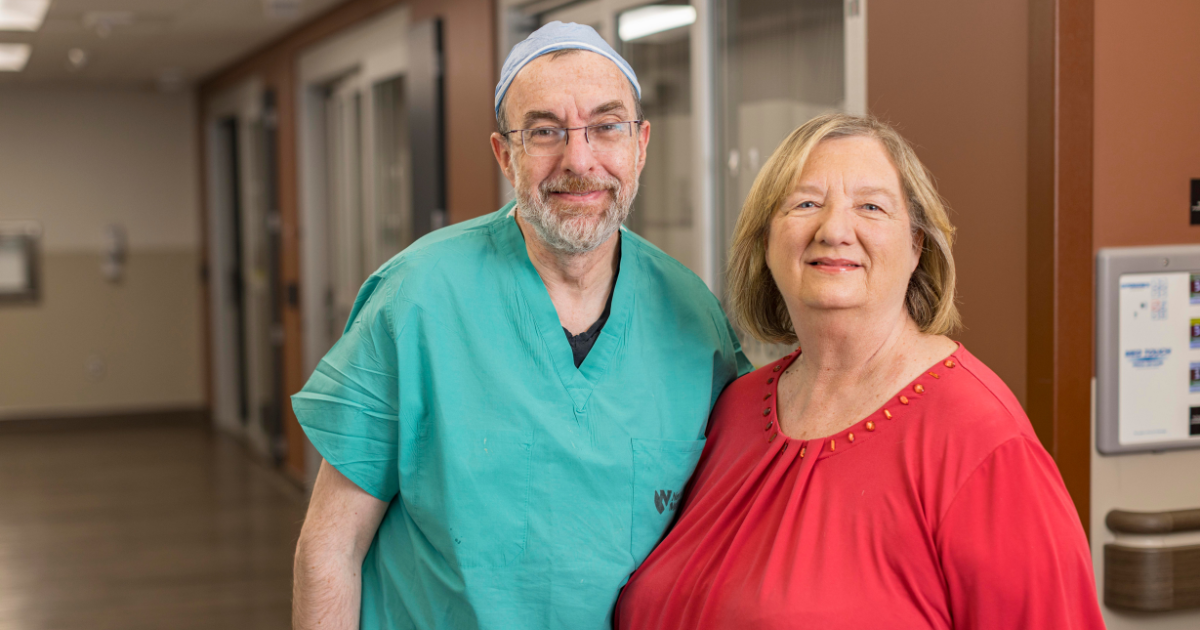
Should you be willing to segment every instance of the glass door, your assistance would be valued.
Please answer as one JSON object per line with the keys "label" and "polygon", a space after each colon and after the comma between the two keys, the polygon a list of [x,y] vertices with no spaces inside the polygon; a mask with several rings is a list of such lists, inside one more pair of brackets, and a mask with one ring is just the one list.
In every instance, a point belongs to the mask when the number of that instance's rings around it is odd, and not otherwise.
{"label": "glass door", "polygon": [[361,286],[371,273],[410,244],[415,238],[412,212],[411,163],[407,114],[405,107],[402,76],[372,77],[360,71],[331,83],[327,88],[325,106],[325,143],[329,158],[326,162],[329,270],[328,315],[327,322],[330,345],[341,335]]}
{"label": "glass door", "polygon": [[697,154],[697,138],[706,131],[695,113],[697,82],[693,81],[694,48],[703,44],[696,35],[697,10],[686,2],[671,0],[649,4],[644,0],[593,0],[541,15],[542,24],[556,20],[591,25],[632,65],[641,85],[644,116],[652,125],[651,139],[637,197],[626,226],[648,240],[707,280],[713,277],[710,262],[713,248],[704,228],[708,225],[706,207],[701,203],[704,165],[703,156]]}
{"label": "glass door", "polygon": [[[847,21],[848,13],[857,18],[865,8],[862,0],[719,0],[716,39],[718,115],[723,162],[718,220],[722,270],[741,207],[763,164],[790,133],[809,119],[824,113],[865,109],[864,73],[855,66],[860,56],[853,33],[858,23]],[[743,334],[741,341],[748,358],[758,366],[789,353],[794,347],[762,344]],[[865,34],[860,57],[865,60]],[[857,80],[848,83],[848,73]]]}

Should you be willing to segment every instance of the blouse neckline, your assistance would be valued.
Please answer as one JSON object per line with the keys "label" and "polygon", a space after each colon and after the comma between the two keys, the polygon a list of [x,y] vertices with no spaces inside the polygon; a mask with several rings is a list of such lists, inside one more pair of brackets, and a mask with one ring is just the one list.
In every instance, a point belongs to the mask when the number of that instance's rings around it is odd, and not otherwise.
{"label": "blouse neckline", "polygon": [[763,439],[769,444],[768,450],[782,454],[788,450],[795,450],[799,458],[814,457],[824,459],[847,451],[913,415],[929,392],[943,385],[949,376],[961,367],[960,353],[964,350],[962,344],[957,342],[957,348],[948,356],[932,365],[895,393],[876,410],[849,427],[834,434],[804,440],[789,437],[779,429],[777,410],[779,377],[802,353],[798,347],[793,353],[776,361],[761,383],[763,408],[761,413],[764,425]]}

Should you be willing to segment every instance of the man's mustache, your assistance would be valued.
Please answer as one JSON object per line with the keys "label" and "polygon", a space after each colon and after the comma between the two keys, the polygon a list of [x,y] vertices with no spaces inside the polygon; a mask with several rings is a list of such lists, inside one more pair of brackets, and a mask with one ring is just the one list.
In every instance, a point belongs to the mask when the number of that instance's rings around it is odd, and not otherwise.
{"label": "man's mustache", "polygon": [[581,177],[569,175],[565,175],[552,180],[543,182],[539,187],[539,191],[544,196],[551,193],[578,193],[599,190],[608,190],[616,194],[621,190],[620,182],[615,178],[591,177]]}

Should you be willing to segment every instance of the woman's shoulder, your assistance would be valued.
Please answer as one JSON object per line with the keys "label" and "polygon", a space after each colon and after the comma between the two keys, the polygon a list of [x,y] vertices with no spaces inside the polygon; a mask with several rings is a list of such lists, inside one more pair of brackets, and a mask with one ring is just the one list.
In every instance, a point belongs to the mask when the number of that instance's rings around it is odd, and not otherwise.
{"label": "woman's shoulder", "polygon": [[970,430],[973,434],[986,429],[988,433],[996,432],[994,437],[1003,440],[1020,435],[1034,436],[1032,426],[1019,401],[1000,377],[960,344],[957,350],[930,370],[928,376],[935,382],[930,411],[950,430]]}
{"label": "woman's shoulder", "polygon": [[1016,397],[999,376],[961,345],[958,350],[936,365],[917,381],[924,384],[925,398],[921,421],[910,427],[919,433],[918,443],[925,455],[920,460],[936,467],[953,486],[962,481],[1006,443],[1020,442],[1035,450],[1043,450],[1030,421]]}
{"label": "woman's shoulder", "polygon": [[774,409],[778,377],[793,357],[794,353],[762,366],[734,380],[724,389],[712,411],[710,422],[710,436],[713,429],[731,421],[752,415],[755,410]]}

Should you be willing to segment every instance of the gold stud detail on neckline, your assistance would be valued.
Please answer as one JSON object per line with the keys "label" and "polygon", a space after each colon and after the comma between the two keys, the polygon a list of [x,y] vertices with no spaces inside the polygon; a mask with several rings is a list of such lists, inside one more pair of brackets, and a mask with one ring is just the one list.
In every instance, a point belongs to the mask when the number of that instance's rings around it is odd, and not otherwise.
{"label": "gold stud detail on neckline", "polygon": [[771,408],[765,408],[761,414],[765,417],[771,414]]}
{"label": "gold stud detail on neckline", "polygon": [[855,438],[853,433],[849,433],[847,437],[848,440],[852,443],[854,442]]}
{"label": "gold stud detail on neckline", "polygon": [[782,366],[781,365],[777,365],[773,367],[773,372],[779,372],[782,368]]}
{"label": "gold stud detail on neckline", "polygon": [[944,363],[945,367],[952,368],[956,366],[956,362],[951,359],[947,359]]}
{"label": "gold stud detail on neckline", "polygon": [[905,396],[901,395],[899,399],[900,403],[905,405],[909,404],[909,399]]}
{"label": "gold stud detail on neckline", "polygon": [[830,451],[832,452],[836,450],[836,444],[835,440],[830,439]]}
{"label": "gold stud detail on neckline", "polygon": [[893,417],[889,410],[885,409],[883,412],[885,416],[885,418],[890,419]]}
{"label": "gold stud detail on neckline", "polygon": [[771,398],[772,394],[770,393],[769,393],[765,395],[763,399],[765,401]]}
{"label": "gold stud detail on neckline", "polygon": [[873,421],[868,421],[865,425],[868,431],[874,431],[875,429],[875,425]]}
{"label": "gold stud detail on neckline", "polygon": [[776,437],[777,437],[778,433],[773,433],[768,439],[768,443],[773,442]]}
{"label": "gold stud detail on neckline", "polygon": [[804,458],[806,453],[806,447],[802,447],[801,450],[800,454],[800,458]]}
{"label": "gold stud detail on neckline", "polygon": [[786,441],[780,451],[780,455],[782,455],[787,449],[789,445],[790,444]]}
{"label": "gold stud detail on neckline", "polygon": [[764,430],[770,430],[774,424],[774,422],[773,421],[769,421]]}
{"label": "gold stud detail on neckline", "polygon": [[938,379],[941,377],[936,373],[930,372],[929,375],[936,379]]}
{"label": "gold stud detail on neckline", "polygon": [[924,386],[918,383],[914,386],[914,391],[919,394],[924,392]]}
{"label": "gold stud detail on neckline", "polygon": [[775,381],[774,377],[772,377],[767,379],[767,384],[771,384]]}

